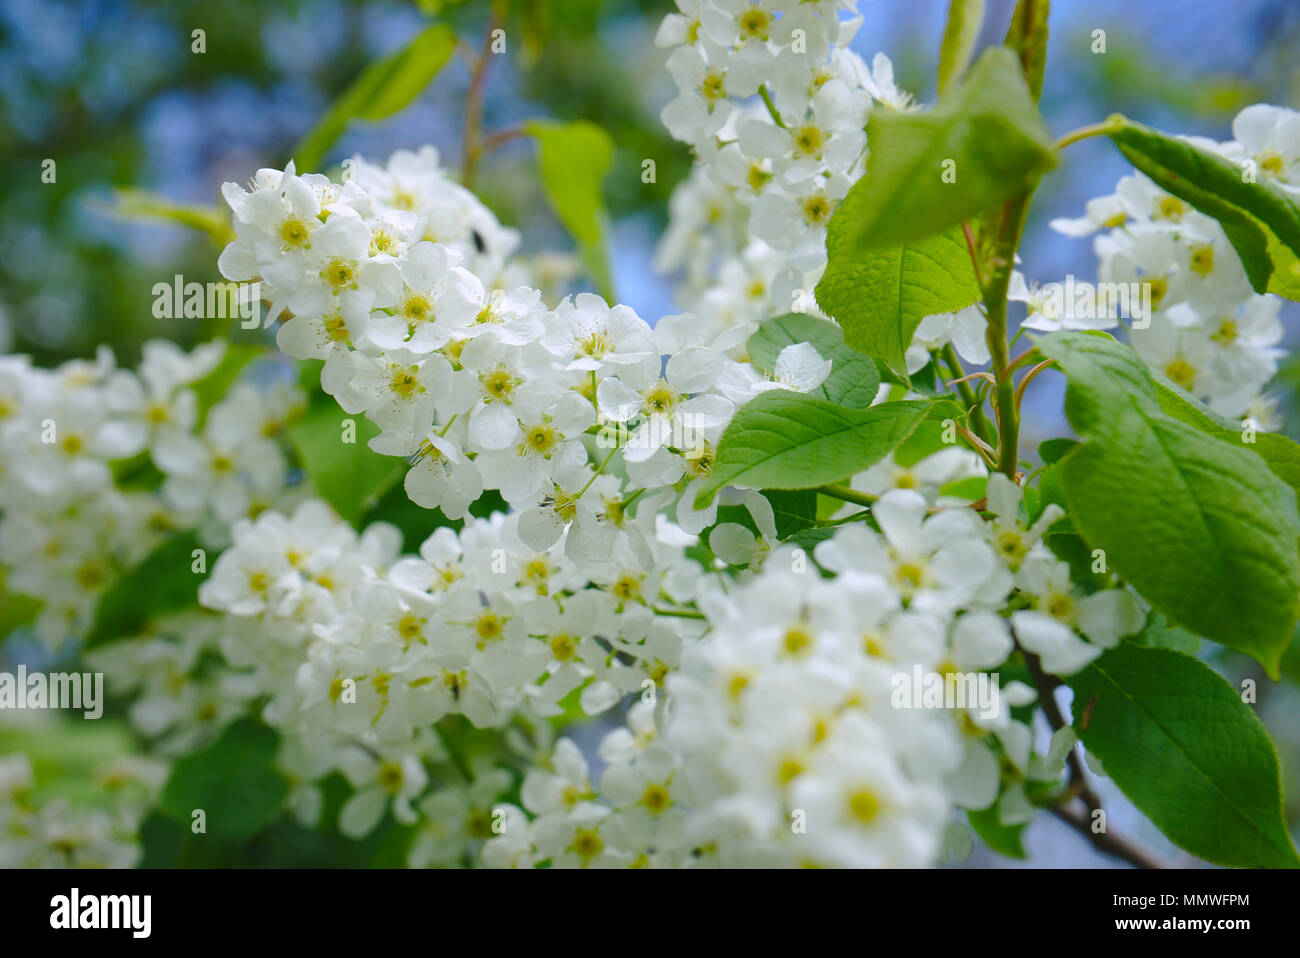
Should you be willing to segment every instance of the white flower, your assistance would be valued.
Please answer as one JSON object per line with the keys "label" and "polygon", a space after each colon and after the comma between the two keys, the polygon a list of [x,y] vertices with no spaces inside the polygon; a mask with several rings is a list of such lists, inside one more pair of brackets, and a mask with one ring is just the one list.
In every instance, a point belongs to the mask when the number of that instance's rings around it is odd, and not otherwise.
{"label": "white flower", "polygon": [[1058,675],[1070,675],[1080,670],[1125,636],[1139,632],[1146,618],[1134,596],[1121,589],[1109,589],[1084,596],[1076,596],[1070,578],[1069,566],[1047,554],[1035,553],[1026,558],[1017,575],[1017,587],[1034,601],[1034,608],[1014,612],[1010,619],[1017,639],[1026,649],[1039,655],[1045,670]]}

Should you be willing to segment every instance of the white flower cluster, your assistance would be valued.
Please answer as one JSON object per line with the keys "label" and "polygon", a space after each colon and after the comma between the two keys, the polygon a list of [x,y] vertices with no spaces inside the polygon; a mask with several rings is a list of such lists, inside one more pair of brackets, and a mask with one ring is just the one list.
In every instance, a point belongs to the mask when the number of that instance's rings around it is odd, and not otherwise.
{"label": "white flower cluster", "polygon": [[662,318],[653,329],[627,306],[610,306],[593,293],[567,298],[549,310],[535,288],[506,290],[490,285],[504,262],[477,249],[508,251],[514,240],[469,193],[447,179],[433,150],[395,154],[385,170],[354,159],[352,179],[340,186],[317,174],[261,170],[248,191],[226,184],[238,236],[221,256],[221,269],[231,280],[260,280],[274,317],[287,308],[293,315],[277,334],[280,347],[296,358],[325,359],[321,385],[350,413],[364,412],[382,431],[369,445],[381,453],[410,458],[405,488],[412,501],[458,520],[485,490],[497,490],[520,515],[517,534],[531,549],[546,550],[569,528],[567,548],[580,561],[606,560],[621,549],[644,550],[644,531],[627,522],[626,506],[644,490],[684,486],[677,518],[694,533],[712,522],[712,512],[695,513],[691,481],[708,473],[714,445],[737,406],[765,388],[812,389],[825,379],[829,365],[808,345],[787,347],[773,371],[760,371],[704,344],[700,325],[692,314]]}
{"label": "white flower cluster", "polygon": [[[448,715],[463,715],[478,728],[501,727],[521,713],[535,721],[565,713],[562,701],[575,700],[588,715],[603,713],[628,694],[659,686],[678,662],[684,634],[696,636],[702,629],[689,619],[654,614],[659,602],[678,605],[692,599],[699,567],[684,559],[681,548],[646,537],[647,554],[628,552],[588,572],[566,558],[562,542],[540,552],[523,545],[517,534],[520,513],[469,521],[460,532],[441,527],[422,545],[419,556],[399,556],[400,538],[395,528],[378,522],[359,535],[321,502],[309,499],[290,518],[274,512],[235,525],[233,546],[222,555],[199,593],[204,606],[229,613],[220,651],[231,665],[250,668],[259,693],[269,698],[263,715],[282,732],[299,738],[318,774],[346,765],[340,756],[359,742],[399,768],[401,755],[421,755],[429,726]],[[362,819],[363,832],[375,822]]]}
{"label": "white flower cluster", "polygon": [[61,798],[39,803],[34,800],[37,786],[56,784],[48,781],[38,782],[29,756],[20,753],[0,757],[0,868],[126,868],[136,864],[140,852],[137,835],[141,821],[162,787],[167,766],[152,759],[128,756],[110,762],[93,772],[93,784],[107,800],[102,807],[86,809]]}
{"label": "white flower cluster", "polygon": [[[287,477],[287,460],[272,438],[297,403],[296,392],[283,388],[262,390],[240,383],[208,412],[203,422],[193,385],[220,363],[226,346],[219,342],[204,345],[187,354],[170,342],[148,341],[138,372],[117,367],[112,351],[102,346],[94,361],[70,360],[52,371],[33,367],[28,356],[0,356],[0,499],[6,507],[0,521],[0,568],[5,569],[5,589],[41,600],[37,631],[52,647],[87,631],[102,591],[122,572],[139,562],[170,532],[199,525],[211,541],[220,545],[232,520],[278,503]],[[158,489],[139,479],[152,465],[164,475]]]}
{"label": "white flower cluster", "polygon": [[[762,319],[792,311],[821,315],[811,293],[826,266],[826,228],[836,208],[864,168],[867,151],[866,122],[871,109],[911,110],[913,97],[896,86],[889,57],[879,52],[869,66],[847,46],[862,21],[854,3],[823,0],[801,3],[740,0],[678,0],[679,12],[665,16],[655,43],[671,50],[667,64],[680,93],[661,113],[671,135],[691,145],[698,161],[689,178],[675,190],[670,205],[670,221],[656,254],[656,267],[665,272],[686,268],[678,301],[702,318],[703,341],[740,358],[746,341]],[[982,313],[975,307],[924,319],[907,354],[910,373],[930,362],[930,351],[952,342],[964,360],[980,366],[989,361]]]}
{"label": "white flower cluster", "polygon": [[[1238,256],[1219,223],[1137,173],[1122,178],[1113,195],[1090,200],[1083,218],[1054,220],[1053,227],[1068,236],[1084,236],[1104,230],[1095,240],[1101,282],[1150,284],[1152,311],[1149,328],[1132,327],[1129,340],[1147,365],[1227,417],[1252,419],[1261,428],[1277,429],[1276,401],[1262,392],[1277,371],[1284,329],[1278,317],[1282,300],[1273,294],[1254,294]],[[1187,138],[1196,146],[1219,154],[1242,167],[1243,174],[1273,183],[1294,195],[1300,195],[1300,112],[1259,103],[1246,108],[1232,121],[1233,140],[1221,143],[1201,138]],[[1030,329],[1114,328],[1118,318],[1072,322],[1070,318],[1045,315],[1021,281],[1022,298],[1030,303]]]}
{"label": "white flower cluster", "polygon": [[[1024,788],[1031,780],[1055,780],[1064,752],[1034,756],[1031,730],[1009,712],[1034,700],[1035,692],[1019,682],[1008,682],[995,709],[910,709],[895,700],[899,675],[997,669],[1014,650],[1012,633],[1052,671],[1071,674],[1141,625],[1144,617],[1130,593],[1117,589],[1075,595],[1066,569],[1038,540],[1061,513],[1049,506],[1031,528],[1019,518],[1020,491],[1000,474],[989,481],[993,523],[982,523],[969,508],[928,512],[926,499],[912,490],[891,490],[872,508],[883,534],[859,524],[848,525],[815,549],[816,561],[833,579],[804,564],[793,546],[779,546],[745,584],[704,590],[697,600],[710,626],[703,638],[684,644],[680,669],[668,675],[667,697],[632,707],[626,728],[607,735],[598,752],[606,767],[594,789],[587,763],[572,743],[558,742],[549,770],[530,771],[522,791],[523,808],[504,807],[505,833],[486,842],[481,859],[488,865],[722,867],[871,867],[923,865],[939,857],[951,807],[984,808],[996,802],[1003,822],[1024,822],[1032,810]],[[1000,615],[1014,589],[1021,607],[1007,619]]]}

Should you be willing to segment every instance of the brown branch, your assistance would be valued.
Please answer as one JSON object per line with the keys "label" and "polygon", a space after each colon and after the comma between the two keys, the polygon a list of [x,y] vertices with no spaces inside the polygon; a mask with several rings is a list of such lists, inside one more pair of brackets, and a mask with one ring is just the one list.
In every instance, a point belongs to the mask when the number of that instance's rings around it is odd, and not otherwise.
{"label": "brown branch", "polygon": [[1062,807],[1056,807],[1049,810],[1057,817],[1083,836],[1099,851],[1109,856],[1126,862],[1138,868],[1159,869],[1167,867],[1163,863],[1129,840],[1112,832],[1094,832],[1091,826],[1090,817],[1075,810]]}
{"label": "brown branch", "polygon": [[474,65],[466,102],[462,149],[462,185],[470,189],[475,166],[482,151],[479,141],[484,90],[489,59],[492,55],[491,49],[493,34],[499,25],[493,16],[488,22],[479,56]]}

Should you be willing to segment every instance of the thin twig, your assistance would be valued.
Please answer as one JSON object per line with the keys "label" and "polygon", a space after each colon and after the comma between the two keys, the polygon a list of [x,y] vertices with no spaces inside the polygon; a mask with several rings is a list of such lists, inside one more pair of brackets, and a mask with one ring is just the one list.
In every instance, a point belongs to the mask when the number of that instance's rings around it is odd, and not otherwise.
{"label": "thin twig", "polygon": [[1122,836],[1110,831],[1093,832],[1090,817],[1082,814],[1076,810],[1060,807],[1050,809],[1051,813],[1064,822],[1089,841],[1096,849],[1104,854],[1124,861],[1138,868],[1153,869],[1161,869],[1167,866],[1146,851]]}
{"label": "thin twig", "polygon": [[474,66],[467,96],[463,134],[462,185],[470,188],[475,165],[481,150],[479,139],[483,96],[488,62],[492,54],[491,50],[493,34],[497,27],[496,18],[491,18],[488,23],[482,47]]}
{"label": "thin twig", "polygon": [[[1022,648],[1023,657],[1038,692],[1039,704],[1054,733],[1065,727],[1067,723],[1054,697],[1054,692],[1060,681],[1044,672],[1039,657]],[[1084,800],[1090,811],[1102,808],[1100,800],[1091,786],[1077,750],[1072,747],[1067,757],[1071,792]]]}

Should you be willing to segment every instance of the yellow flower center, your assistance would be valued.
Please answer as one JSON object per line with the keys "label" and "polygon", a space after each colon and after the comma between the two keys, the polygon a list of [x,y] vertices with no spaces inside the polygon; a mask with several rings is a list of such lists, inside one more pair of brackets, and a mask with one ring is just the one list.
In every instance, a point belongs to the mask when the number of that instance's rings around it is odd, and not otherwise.
{"label": "yellow flower center", "polygon": [[1238,334],[1237,324],[1234,320],[1225,318],[1220,323],[1215,333],[1212,334],[1210,338],[1221,345],[1226,346],[1230,345],[1236,341]]}
{"label": "yellow flower center", "polygon": [[504,624],[500,616],[490,611],[482,614],[475,622],[475,630],[480,639],[479,646],[486,642],[498,639],[502,636]]}
{"label": "yellow flower center", "polygon": [[404,641],[408,643],[412,640],[420,637],[423,625],[423,621],[413,613],[408,613],[397,622],[397,631],[402,637]]}
{"label": "yellow flower center", "polygon": [[584,355],[593,358],[602,358],[613,348],[613,344],[608,334],[602,331],[593,331],[577,341],[578,350]]}
{"label": "yellow flower center", "polygon": [[585,861],[592,859],[603,851],[603,841],[595,830],[583,829],[578,831],[575,835],[573,848],[576,855]]}
{"label": "yellow flower center", "polygon": [[770,12],[758,7],[751,7],[737,17],[740,34],[747,39],[764,38],[768,32],[772,18]]}
{"label": "yellow flower center", "polygon": [[1157,214],[1159,217],[1175,221],[1180,221],[1186,210],[1184,203],[1176,197],[1170,196],[1166,196],[1159,201]]}
{"label": "yellow flower center", "polygon": [[332,342],[337,342],[350,344],[350,335],[345,321],[341,315],[335,314],[326,318],[324,324],[325,337]]}
{"label": "yellow flower center", "polygon": [[639,580],[631,574],[624,574],[617,579],[611,587],[613,594],[621,600],[626,601],[638,598],[642,589]]}
{"label": "yellow flower center", "polygon": [[777,777],[780,784],[786,785],[804,771],[805,767],[802,761],[794,757],[785,757],[779,764],[777,772]]}
{"label": "yellow flower center", "polygon": [[295,217],[289,217],[284,220],[280,226],[279,235],[284,248],[309,248],[309,228],[303,220]]}
{"label": "yellow flower center", "polygon": [[850,815],[855,819],[863,824],[870,824],[875,820],[881,809],[881,804],[874,792],[866,788],[861,788],[850,794],[848,803]]}
{"label": "yellow flower center", "polygon": [[403,780],[403,774],[400,764],[389,761],[381,765],[378,775],[378,781],[381,787],[390,793],[395,793],[400,790]]}
{"label": "yellow flower center", "polygon": [[426,296],[413,294],[402,303],[401,312],[411,323],[418,323],[431,319],[433,314],[432,305]]}
{"label": "yellow flower center", "polygon": [[1007,530],[998,535],[996,542],[998,552],[1007,560],[1014,563],[1022,559],[1028,551],[1028,546],[1023,537],[1018,530]]}
{"label": "yellow flower center", "polygon": [[807,155],[815,155],[820,152],[823,144],[823,134],[817,126],[807,125],[796,130],[794,136],[797,149],[799,153]]}
{"label": "yellow flower center", "polygon": [[355,264],[341,258],[335,258],[321,272],[322,278],[337,290],[355,286],[357,275]]}
{"label": "yellow flower center", "polygon": [[552,637],[549,644],[551,653],[557,661],[569,661],[575,656],[577,649],[577,641],[572,635],[561,633]]}
{"label": "yellow flower center", "polygon": [[824,194],[818,193],[807,198],[802,205],[802,213],[808,225],[818,225],[829,219],[831,212],[831,203]]}
{"label": "yellow flower center", "polygon": [[548,425],[540,425],[530,428],[525,434],[525,444],[528,449],[539,455],[548,455],[556,445],[558,437],[554,429]]}
{"label": "yellow flower center", "polygon": [[1181,387],[1190,390],[1196,379],[1196,368],[1182,358],[1171,361],[1165,368],[1165,374],[1170,380]]}
{"label": "yellow flower center", "polygon": [[1059,621],[1068,622],[1073,619],[1075,604],[1073,597],[1067,594],[1059,593],[1053,593],[1047,597],[1044,603],[1044,610],[1051,616]]}
{"label": "yellow flower center", "polygon": [[1278,154],[1274,152],[1269,152],[1261,155],[1258,159],[1260,169],[1267,175],[1275,177],[1283,171],[1284,165],[1283,158]]}
{"label": "yellow flower center", "polygon": [[1168,282],[1167,278],[1161,277],[1153,277],[1146,281],[1150,291],[1152,306],[1157,309],[1168,291]]}
{"label": "yellow flower center", "polygon": [[652,783],[644,791],[641,802],[651,814],[658,814],[665,810],[670,803],[670,797],[666,788],[660,784]]}
{"label": "yellow flower center", "polygon": [[796,656],[808,650],[811,646],[813,641],[812,636],[805,628],[795,626],[790,628],[785,632],[782,643],[784,649],[788,654]]}
{"label": "yellow flower center", "polygon": [[678,397],[662,380],[659,385],[646,394],[644,404],[644,411],[651,415],[667,415],[671,413],[677,402]]}
{"label": "yellow flower center", "polygon": [[489,373],[481,377],[482,386],[490,398],[499,401],[508,402],[512,396],[513,390],[519,381],[508,370],[500,369]]}
{"label": "yellow flower center", "polygon": [[1214,247],[1208,243],[1197,247],[1192,250],[1190,258],[1190,268],[1200,276],[1205,277],[1213,270],[1214,260]]}
{"label": "yellow flower center", "polygon": [[416,366],[402,366],[398,364],[390,364],[389,370],[390,374],[389,388],[396,395],[402,399],[410,401],[417,394],[425,391],[418,379]]}

